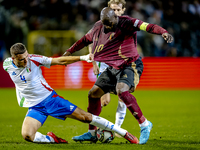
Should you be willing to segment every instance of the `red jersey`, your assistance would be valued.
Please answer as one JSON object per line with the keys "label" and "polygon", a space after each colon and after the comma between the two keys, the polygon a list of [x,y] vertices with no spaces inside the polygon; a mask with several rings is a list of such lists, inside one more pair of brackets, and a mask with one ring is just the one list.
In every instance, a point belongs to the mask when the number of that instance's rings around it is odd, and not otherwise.
{"label": "red jersey", "polygon": [[122,66],[127,65],[136,60],[140,57],[139,56],[137,49],[137,31],[140,31],[140,26],[143,22],[143,21],[127,16],[119,16],[119,21],[115,30],[115,32],[112,32],[104,33],[104,27],[102,22],[100,21],[96,22],[92,29],[69,49],[67,51],[71,52],[72,53],[81,49],[85,46],[90,45],[88,44],[93,43],[93,47],[92,52],[94,55],[94,60],[96,61],[103,62],[116,69],[124,68]]}

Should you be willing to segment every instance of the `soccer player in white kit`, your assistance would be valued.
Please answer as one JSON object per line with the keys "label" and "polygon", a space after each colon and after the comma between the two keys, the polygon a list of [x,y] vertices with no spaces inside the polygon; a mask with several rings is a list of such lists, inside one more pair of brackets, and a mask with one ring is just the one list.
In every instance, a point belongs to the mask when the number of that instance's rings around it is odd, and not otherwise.
{"label": "soccer player in white kit", "polygon": [[54,58],[49,58],[44,56],[38,55],[28,54],[26,47],[21,43],[15,43],[10,49],[11,57],[7,58],[3,63],[3,67],[9,74],[16,87],[16,92],[18,103],[21,107],[27,107],[29,108],[23,123],[22,128],[22,135],[24,139],[31,142],[54,143],[69,143],[64,139],[57,137],[53,132],[49,132],[45,135],[37,131],[43,124],[46,120],[49,115],[56,118],[64,120],[68,117],[74,119],[78,120],[84,123],[88,123],[99,127],[107,130],[115,132],[122,136],[126,139],[131,143],[138,144],[138,139],[134,136],[125,130],[115,125],[109,121],[101,117],[93,115],[81,109],[67,100],[58,95],[48,84],[45,80],[42,74],[41,67],[42,66],[49,68],[53,65],[65,65],[82,60],[89,62],[91,62],[89,55],[79,56],[69,56]]}

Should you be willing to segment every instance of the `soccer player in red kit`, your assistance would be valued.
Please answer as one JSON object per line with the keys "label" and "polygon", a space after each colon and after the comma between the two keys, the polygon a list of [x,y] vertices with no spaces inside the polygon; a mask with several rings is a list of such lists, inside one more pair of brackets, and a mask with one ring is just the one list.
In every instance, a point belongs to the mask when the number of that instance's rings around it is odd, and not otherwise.
{"label": "soccer player in red kit", "polygon": [[[93,43],[93,47],[92,52],[95,61],[103,62],[109,65],[109,66],[99,77],[92,88],[89,92],[88,97],[89,101],[88,112],[98,116],[101,111],[101,102],[100,100],[101,96],[108,92],[117,94],[122,101],[124,102],[131,113],[137,120],[141,129],[139,144],[144,144],[148,141],[152,127],[153,127],[152,123],[145,118],[140,108],[137,103],[136,99],[130,92],[134,91],[139,82],[140,77],[143,71],[143,63],[138,53],[137,48],[137,31],[142,30],[154,34],[162,35],[163,38],[169,43],[173,42],[173,37],[164,29],[157,25],[144,22],[138,19],[127,16],[117,16],[111,8],[105,7],[101,12],[100,21],[96,22],[92,29],[85,35],[68,49],[63,55],[69,55],[75,52],[92,43]],[[96,141],[96,137],[95,133],[96,127],[92,125],[89,125],[89,131],[82,135],[73,137],[73,140],[78,141]]]}

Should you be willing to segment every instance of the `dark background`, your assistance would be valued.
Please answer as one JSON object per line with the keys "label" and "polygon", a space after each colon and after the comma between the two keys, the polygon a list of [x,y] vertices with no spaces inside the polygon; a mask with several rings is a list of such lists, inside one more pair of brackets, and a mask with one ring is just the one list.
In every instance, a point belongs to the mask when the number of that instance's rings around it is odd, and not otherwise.
{"label": "dark background", "polygon": [[[99,16],[101,9],[107,5],[108,0],[0,0],[0,60],[4,59],[6,54],[9,54],[9,50],[10,46],[17,42],[21,42],[27,45],[27,36],[30,31],[37,30],[76,30],[84,35],[93,25],[97,21],[99,20]],[[200,55],[200,0],[125,0],[127,1],[125,14],[149,23],[157,24],[168,30],[168,32],[174,36],[174,42],[170,44],[165,43],[161,36],[150,34],[142,31],[138,33],[138,49],[143,56],[165,56],[178,57],[182,56],[193,57],[199,57]]]}

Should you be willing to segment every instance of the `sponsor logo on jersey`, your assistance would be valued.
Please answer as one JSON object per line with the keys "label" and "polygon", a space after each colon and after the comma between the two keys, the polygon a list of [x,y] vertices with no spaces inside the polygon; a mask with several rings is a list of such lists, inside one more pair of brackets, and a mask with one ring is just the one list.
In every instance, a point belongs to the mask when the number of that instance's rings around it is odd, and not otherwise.
{"label": "sponsor logo on jersey", "polygon": [[73,105],[70,105],[70,111],[72,111],[74,107]]}
{"label": "sponsor logo on jersey", "polygon": [[127,78],[127,74],[125,74],[124,73],[123,78]]}
{"label": "sponsor logo on jersey", "polygon": [[109,38],[111,41],[114,37],[115,33],[112,33]]}

